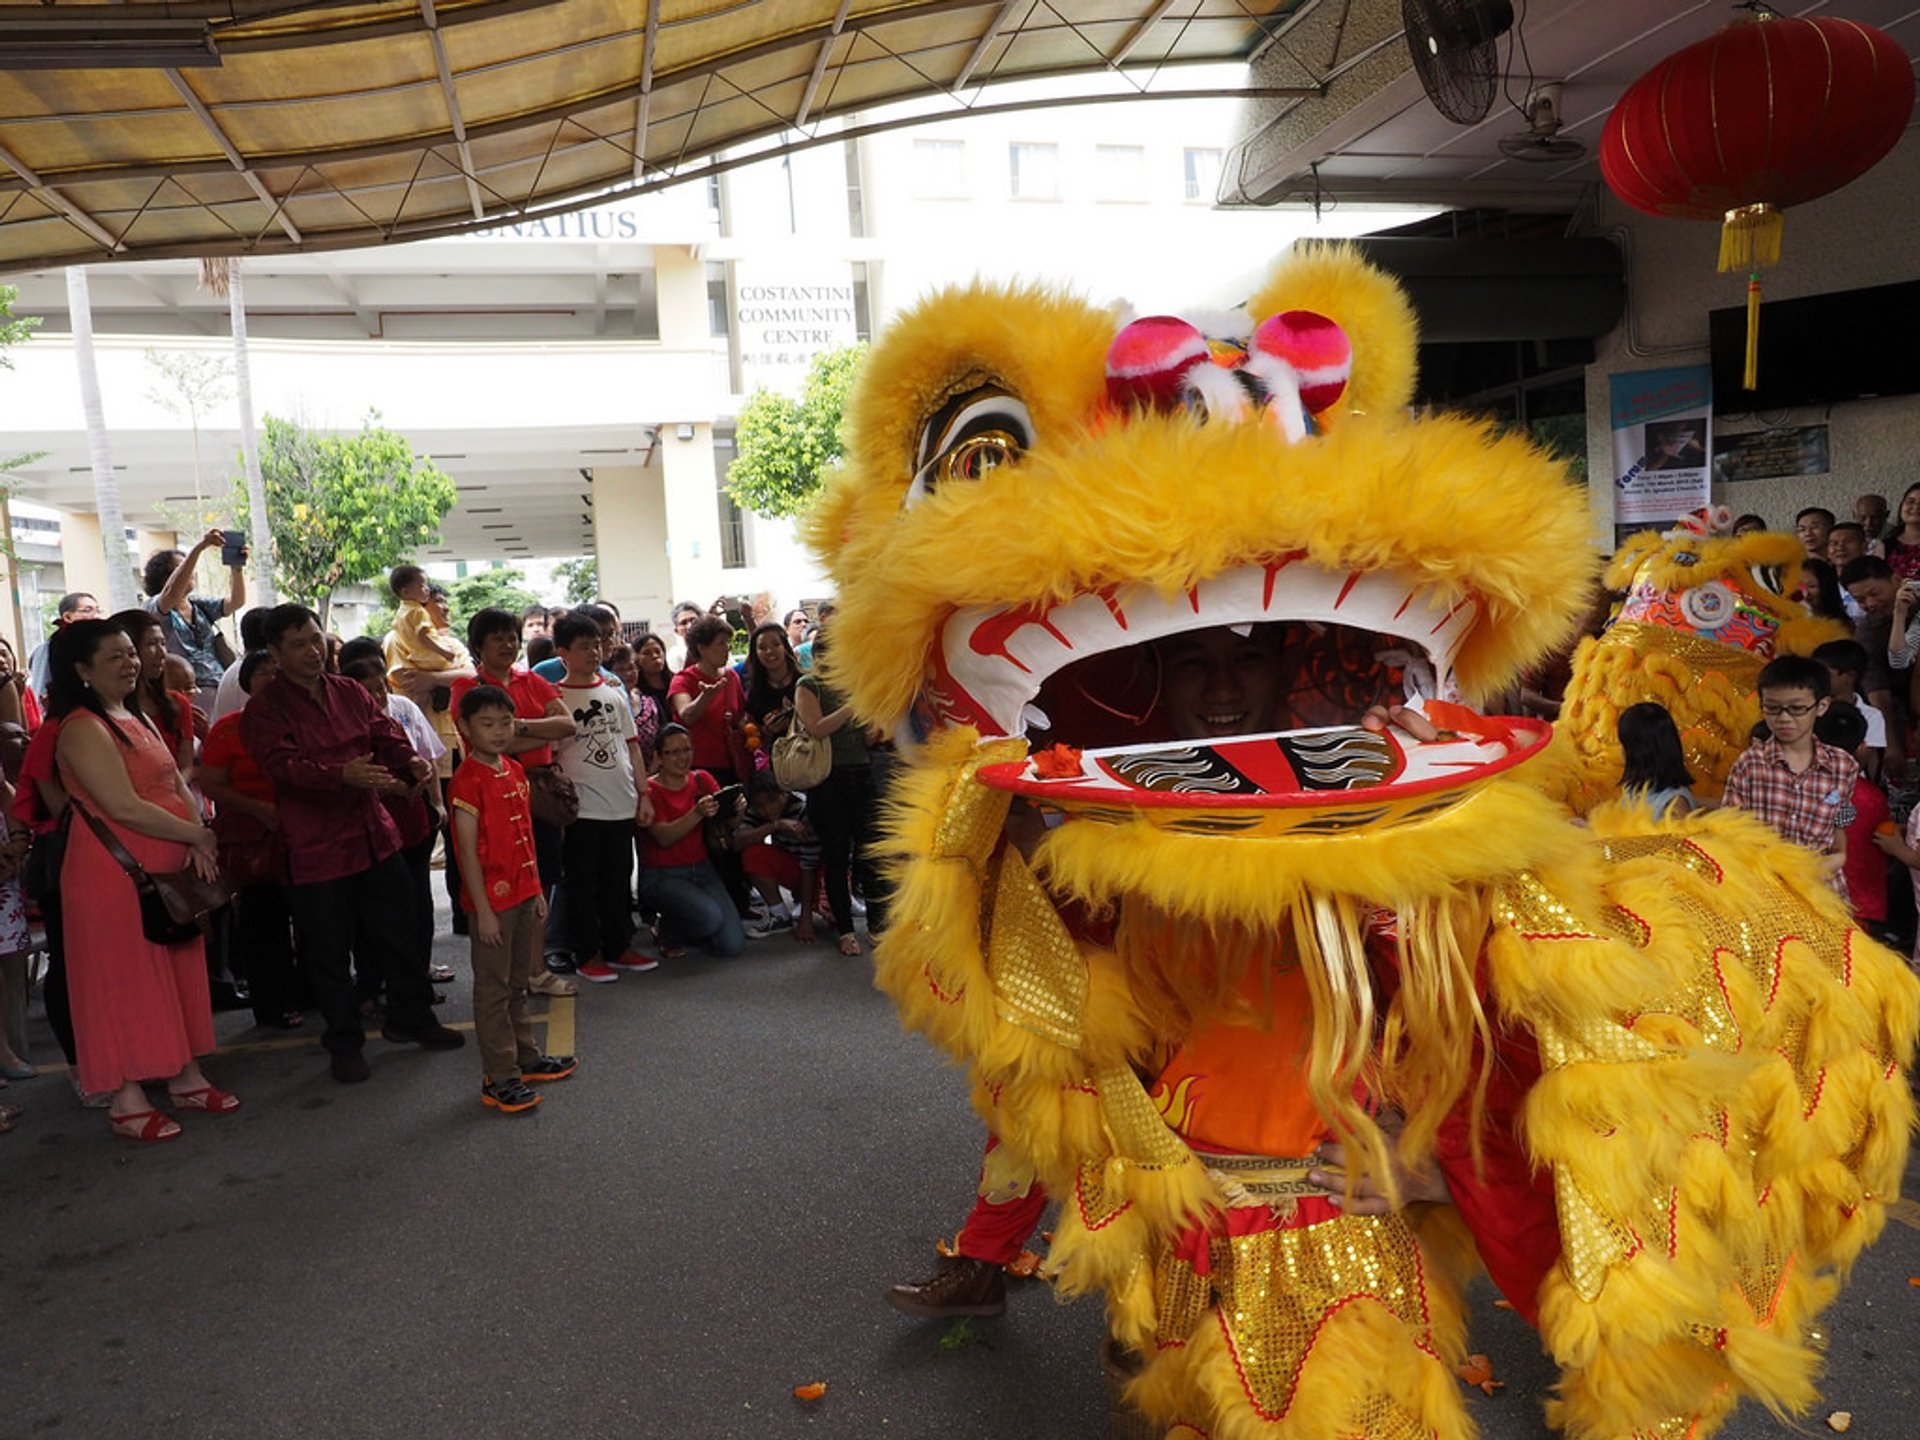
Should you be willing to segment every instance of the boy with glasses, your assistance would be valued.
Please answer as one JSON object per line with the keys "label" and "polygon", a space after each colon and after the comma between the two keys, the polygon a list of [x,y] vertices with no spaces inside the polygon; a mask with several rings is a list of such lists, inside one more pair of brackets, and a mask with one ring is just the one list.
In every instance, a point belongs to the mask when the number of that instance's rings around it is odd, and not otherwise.
{"label": "boy with glasses", "polygon": [[1813,727],[1830,706],[1828,672],[1823,664],[1806,657],[1780,656],[1769,662],[1757,677],[1761,713],[1769,733],[1740,755],[1728,775],[1724,804],[1752,813],[1787,839],[1821,855],[1831,883],[1840,888],[1839,876],[1846,856],[1845,829],[1854,816],[1852,798],[1860,767],[1850,753],[1817,740]]}

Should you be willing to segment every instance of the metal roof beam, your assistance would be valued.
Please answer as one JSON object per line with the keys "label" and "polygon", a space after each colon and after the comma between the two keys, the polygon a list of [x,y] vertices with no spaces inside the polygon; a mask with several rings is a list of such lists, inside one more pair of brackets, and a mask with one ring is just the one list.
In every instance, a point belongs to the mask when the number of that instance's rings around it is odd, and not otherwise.
{"label": "metal roof beam", "polygon": [[949,88],[956,91],[966,88],[976,68],[981,64],[990,48],[998,38],[1020,5],[1021,0],[1005,0],[991,20]]}
{"label": "metal roof beam", "polygon": [[640,87],[636,102],[636,115],[633,146],[633,178],[637,181],[644,179],[647,131],[649,126],[651,99],[655,75],[655,55],[660,19],[660,0],[649,0],[644,31]]}
{"label": "metal roof beam", "polygon": [[125,247],[122,241],[116,239],[86,212],[69,200],[55,187],[44,183],[34,171],[4,147],[0,145],[0,163],[13,170],[36,196],[111,253],[120,253]]}
{"label": "metal roof beam", "polygon": [[1160,0],[1154,9],[1135,26],[1107,58],[1109,65],[1122,66],[1134,50],[1154,27],[1171,12],[1178,0]]}
{"label": "metal roof beam", "polygon": [[296,245],[302,243],[302,235],[286,212],[283,204],[275,198],[260,179],[252,172],[243,156],[231,142],[205,105],[184,79],[179,70],[170,68],[163,72],[182,100],[215,141],[232,167],[261,201],[268,206],[270,221],[275,222]]}
{"label": "metal roof beam", "polygon": [[479,189],[474,179],[474,164],[468,143],[466,130],[443,40],[440,31],[434,0],[418,0],[427,32],[462,171],[466,181],[469,202],[475,219],[485,219],[485,210]]}
{"label": "metal roof beam", "polygon": [[793,121],[795,128],[805,127],[824,77],[830,55],[837,44],[850,10],[851,0],[840,0],[828,36],[822,40],[811,72]]}

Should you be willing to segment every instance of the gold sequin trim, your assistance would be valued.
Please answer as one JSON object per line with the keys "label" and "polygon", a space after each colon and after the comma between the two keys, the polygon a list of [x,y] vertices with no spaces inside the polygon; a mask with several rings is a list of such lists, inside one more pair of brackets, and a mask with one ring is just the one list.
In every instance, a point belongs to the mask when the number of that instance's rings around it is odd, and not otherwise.
{"label": "gold sequin trim", "polygon": [[1530,939],[1599,939],[1586,923],[1573,913],[1539,877],[1529,872],[1521,872],[1503,885],[1494,907],[1494,920]]}
{"label": "gold sequin trim", "polygon": [[933,853],[935,859],[960,859],[975,867],[983,867],[998,842],[1013,798],[1009,792],[991,789],[975,780],[976,772],[984,765],[1023,758],[1028,750],[1025,740],[999,740],[978,746],[957,773],[935,830]]}
{"label": "gold sequin trim", "polygon": [[1762,657],[1736,647],[1661,626],[1623,620],[1610,627],[1600,643],[1603,647],[1624,646],[1642,656],[1654,651],[1670,656],[1700,672],[1720,672],[1735,690],[1752,690],[1764,663]]}
{"label": "gold sequin trim", "polygon": [[987,949],[987,971],[994,989],[997,1014],[1008,1023],[1068,1048],[1078,1048],[1089,983],[1085,959],[1022,856],[1010,847],[1000,862]]}
{"label": "gold sequin trim", "polygon": [[1156,1345],[1165,1348],[1187,1343],[1207,1317],[1213,1302],[1212,1278],[1199,1276],[1189,1262],[1177,1256],[1168,1256],[1155,1274]]}
{"label": "gold sequin trim", "polygon": [[1084,1161],[1079,1170],[1076,1183],[1076,1198],[1083,1226],[1090,1231],[1097,1231],[1126,1210],[1130,1202],[1121,1201],[1109,1194],[1104,1181],[1104,1166],[1101,1161]]}
{"label": "gold sequin trim", "polygon": [[1609,1216],[1582,1191],[1566,1166],[1554,1166],[1556,1207],[1562,1238],[1561,1268],[1578,1296],[1588,1304],[1596,1300],[1604,1288],[1609,1270],[1640,1250],[1639,1240],[1628,1227]]}
{"label": "gold sequin trim", "polygon": [[[1413,1232],[1403,1216],[1342,1216],[1307,1227],[1212,1240],[1209,1247],[1220,1322],[1247,1398],[1264,1420],[1280,1420],[1290,1408],[1299,1376],[1322,1326],[1344,1304],[1363,1296],[1384,1305],[1425,1346],[1429,1341],[1423,1267]],[[1366,1404],[1365,1394],[1356,1397],[1356,1413]]]}
{"label": "gold sequin trim", "polygon": [[1191,1152],[1168,1128],[1134,1071],[1124,1064],[1103,1068],[1094,1077],[1099,1093],[1103,1118],[1117,1157],[1138,1168],[1151,1171],[1177,1168],[1191,1159]]}

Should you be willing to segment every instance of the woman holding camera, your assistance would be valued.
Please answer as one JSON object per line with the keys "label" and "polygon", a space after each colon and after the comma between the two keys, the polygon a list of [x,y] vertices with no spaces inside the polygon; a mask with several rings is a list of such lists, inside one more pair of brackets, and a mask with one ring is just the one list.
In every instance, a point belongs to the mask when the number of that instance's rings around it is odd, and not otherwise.
{"label": "woman holding camera", "polygon": [[[223,617],[237,614],[247,603],[244,570],[248,552],[243,544],[228,544],[230,534],[237,540],[240,533],[211,529],[185,554],[177,550],[160,551],[149,557],[143,570],[143,585],[150,598],[145,607],[163,621],[168,651],[182,656],[193,667],[200,706],[211,714],[219,683],[226,667],[220,656],[220,640],[215,625]],[[230,573],[229,592],[224,598],[190,593],[198,563],[205,550],[220,547]]]}

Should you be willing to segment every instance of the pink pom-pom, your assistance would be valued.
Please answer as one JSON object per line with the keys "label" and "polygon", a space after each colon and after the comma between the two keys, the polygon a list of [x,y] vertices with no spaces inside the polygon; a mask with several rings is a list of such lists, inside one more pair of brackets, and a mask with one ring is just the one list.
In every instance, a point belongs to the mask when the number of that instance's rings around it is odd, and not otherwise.
{"label": "pink pom-pom", "polygon": [[1255,351],[1288,362],[1299,377],[1301,402],[1309,413],[1319,414],[1332,407],[1341,398],[1351,374],[1352,352],[1348,336],[1334,321],[1313,312],[1296,310],[1270,316],[1257,328],[1251,345]]}
{"label": "pink pom-pom", "polygon": [[1210,360],[1206,338],[1190,323],[1173,316],[1151,316],[1135,320],[1124,327],[1110,344],[1106,362],[1108,400],[1117,408],[1175,410],[1184,404],[1183,376],[1196,364]]}

